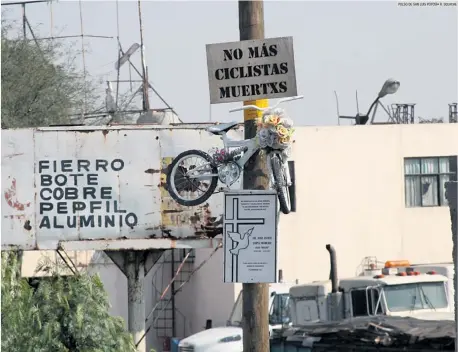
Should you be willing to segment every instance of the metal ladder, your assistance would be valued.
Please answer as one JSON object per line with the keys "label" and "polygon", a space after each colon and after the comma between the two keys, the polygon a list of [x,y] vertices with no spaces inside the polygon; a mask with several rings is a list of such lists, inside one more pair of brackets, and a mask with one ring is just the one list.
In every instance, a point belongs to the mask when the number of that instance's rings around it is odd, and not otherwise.
{"label": "metal ladder", "polygon": [[[156,332],[157,337],[161,338],[172,337],[184,337],[187,331],[175,331],[175,335],[183,335],[181,336],[174,336],[174,318],[175,320],[175,325],[182,325],[184,330],[186,330],[186,316],[178,309],[173,307],[173,301],[172,296],[178,292],[172,292],[172,286],[170,283],[180,267],[179,273],[176,276],[174,283],[175,290],[183,284],[189,277],[193,269],[193,265],[195,260],[195,250],[177,249],[173,249],[165,252],[157,263],[158,267],[153,276],[153,289],[155,296],[154,311],[150,319],[153,323],[153,328]],[[169,284],[170,286],[161,300],[161,296]],[[188,256],[185,262],[182,261]],[[165,276],[168,280],[163,280]],[[168,270],[170,274],[166,274]]]}

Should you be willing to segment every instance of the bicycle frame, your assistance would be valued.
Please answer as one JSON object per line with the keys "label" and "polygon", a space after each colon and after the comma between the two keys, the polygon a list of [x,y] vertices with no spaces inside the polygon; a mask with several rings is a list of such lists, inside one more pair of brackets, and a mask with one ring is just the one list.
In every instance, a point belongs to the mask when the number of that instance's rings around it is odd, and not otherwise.
{"label": "bicycle frame", "polygon": [[243,140],[234,140],[229,138],[225,132],[221,136],[224,146],[225,151],[229,153],[229,148],[235,148],[246,147],[247,149],[239,160],[235,161],[242,170],[248,160],[260,149],[256,142],[255,138]]}
{"label": "bicycle frame", "polygon": [[[245,164],[260,148],[256,142],[255,138],[243,140],[233,140],[227,137],[227,133],[223,131],[220,135],[224,145],[224,150],[228,153],[230,148],[236,148],[245,147],[248,149],[244,152],[242,157],[234,162],[243,170]],[[260,108],[256,106],[252,105],[246,105],[243,107],[230,110],[229,112],[242,111],[240,110],[254,109],[263,112],[263,114],[273,110],[283,102],[295,100],[304,98],[301,96],[297,96],[295,97],[291,97],[280,99],[275,106],[270,107],[266,108]],[[187,172],[187,176],[194,179],[202,179],[212,177],[218,177],[218,174],[200,175],[189,175],[204,168],[211,164],[210,163],[206,163],[202,165],[191,170]],[[287,178],[289,184],[290,182],[289,168],[286,168]]]}
{"label": "bicycle frame", "polygon": [[[243,140],[234,140],[227,137],[227,133],[223,132],[220,136],[223,142],[225,151],[228,152],[230,148],[236,148],[245,147],[248,149],[244,152],[242,157],[234,162],[243,170],[244,166],[247,162],[260,148],[256,142],[255,138]],[[198,175],[189,175],[189,173],[194,173],[207,167],[211,163],[206,163],[189,171],[187,176],[193,179],[207,179],[213,177],[219,177],[218,173],[214,174]],[[292,184],[288,166],[286,166],[285,171],[286,176],[288,185]],[[271,181],[273,181],[273,177],[272,173],[270,169],[270,161],[267,164]],[[281,153],[278,151],[274,151],[268,154],[275,153]]]}
{"label": "bicycle frame", "polygon": [[[234,162],[243,170],[244,166],[249,159],[260,149],[256,142],[255,138],[251,139],[243,140],[235,140],[228,137],[226,131],[220,135],[220,136],[224,146],[224,150],[228,153],[230,148],[236,148],[245,147],[248,149],[244,152],[242,157]],[[217,177],[219,174],[209,174],[205,175],[187,175],[191,178],[195,179],[199,179],[211,177]],[[206,163],[189,171],[188,173],[193,173],[207,167],[211,163]]]}

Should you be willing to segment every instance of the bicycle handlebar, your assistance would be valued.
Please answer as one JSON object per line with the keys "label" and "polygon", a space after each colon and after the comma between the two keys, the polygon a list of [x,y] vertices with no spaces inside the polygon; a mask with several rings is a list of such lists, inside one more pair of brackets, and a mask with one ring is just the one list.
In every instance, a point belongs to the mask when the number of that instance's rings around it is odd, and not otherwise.
{"label": "bicycle handlebar", "polygon": [[305,97],[303,96],[293,96],[295,97],[291,97],[280,99],[275,105],[271,107],[261,108],[257,106],[253,105],[246,105],[240,108],[233,109],[229,110],[229,112],[233,112],[251,109],[253,109],[264,112],[270,110],[272,110],[276,108],[282,103],[288,101],[303,99]]}

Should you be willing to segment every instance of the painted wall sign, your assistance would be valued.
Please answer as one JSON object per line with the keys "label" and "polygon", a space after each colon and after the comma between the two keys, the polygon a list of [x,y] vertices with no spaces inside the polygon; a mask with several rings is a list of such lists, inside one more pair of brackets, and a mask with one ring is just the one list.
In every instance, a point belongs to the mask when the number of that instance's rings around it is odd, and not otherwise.
{"label": "painted wall sign", "polygon": [[138,217],[136,213],[121,208],[119,199],[115,198],[115,192],[111,183],[102,184],[102,176],[112,173],[122,178],[129,177],[123,172],[125,165],[125,160],[117,158],[112,160],[96,159],[37,160],[38,170],[36,184],[39,184],[39,201],[38,205],[39,211],[39,228],[56,229],[83,227],[92,228],[96,227],[103,228],[111,228],[127,226],[132,230],[138,223]]}
{"label": "painted wall sign", "polygon": [[[180,153],[198,146],[204,150],[222,146],[220,139],[205,132],[206,125],[184,125],[177,127],[149,126],[79,127],[59,127],[34,129],[2,130],[2,249],[15,248],[28,250],[41,249],[55,249],[65,242],[86,241],[80,248],[93,249],[90,244],[103,240],[120,242],[133,239],[200,239],[214,236],[213,220],[223,217],[223,194],[216,194],[200,207],[183,207],[172,200],[165,188],[165,173],[172,159]],[[233,139],[241,139],[244,131],[236,129],[229,133]],[[222,233],[222,218],[218,229]]]}
{"label": "painted wall sign", "polygon": [[224,253],[224,282],[253,283],[276,283],[277,267],[277,195],[275,191],[258,191],[243,190],[225,192],[225,203],[223,227],[224,231],[223,239]]}
{"label": "painted wall sign", "polygon": [[272,99],[297,95],[297,91],[294,60],[293,37],[282,37],[259,40],[252,40],[206,45],[208,76],[209,80],[210,100],[211,104],[223,103],[261,99]]}

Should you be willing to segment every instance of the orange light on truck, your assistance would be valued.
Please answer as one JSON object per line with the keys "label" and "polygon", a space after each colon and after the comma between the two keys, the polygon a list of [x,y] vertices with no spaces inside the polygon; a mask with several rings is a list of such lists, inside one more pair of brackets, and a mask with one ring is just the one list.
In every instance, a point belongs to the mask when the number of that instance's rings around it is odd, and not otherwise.
{"label": "orange light on truck", "polygon": [[385,268],[391,268],[402,267],[406,267],[410,266],[410,262],[407,260],[397,260],[393,261],[386,261],[385,264]]}

